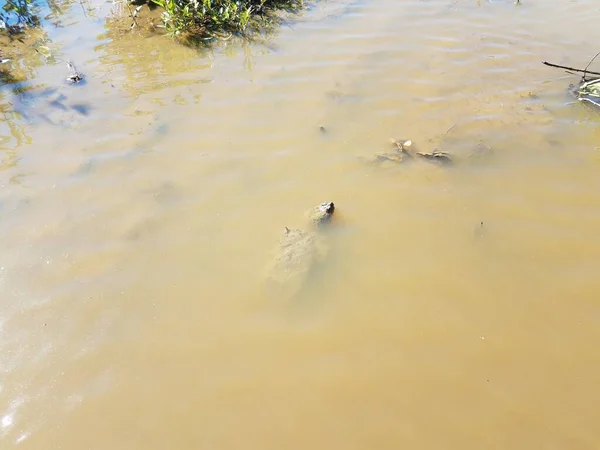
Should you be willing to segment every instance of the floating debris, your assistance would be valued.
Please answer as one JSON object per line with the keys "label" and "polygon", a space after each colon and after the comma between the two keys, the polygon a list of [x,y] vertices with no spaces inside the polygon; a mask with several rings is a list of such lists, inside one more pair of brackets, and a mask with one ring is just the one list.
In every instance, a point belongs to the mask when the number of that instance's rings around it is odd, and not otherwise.
{"label": "floating debris", "polygon": [[590,80],[584,81],[580,84],[577,92],[578,100],[588,102],[600,108],[600,78]]}
{"label": "floating debris", "polygon": [[[593,106],[600,107],[600,77],[597,77],[600,73],[587,70],[592,63],[600,54],[599,51],[592,59],[584,69],[580,69],[566,66],[559,65],[543,61],[541,62],[545,65],[552,67],[564,69],[569,73],[578,72],[583,74],[578,86],[570,86],[571,91],[579,101],[591,103]],[[595,78],[588,77],[588,75],[596,75]]]}
{"label": "floating debris", "polygon": [[412,145],[412,141],[411,140],[407,140],[391,138],[389,140],[392,145],[396,146],[397,150],[402,153],[407,153],[408,148]]}

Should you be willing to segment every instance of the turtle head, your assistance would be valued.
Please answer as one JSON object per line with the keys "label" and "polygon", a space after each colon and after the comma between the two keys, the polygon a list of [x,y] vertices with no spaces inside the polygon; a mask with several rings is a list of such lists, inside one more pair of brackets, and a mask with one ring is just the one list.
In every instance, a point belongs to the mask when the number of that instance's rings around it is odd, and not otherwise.
{"label": "turtle head", "polygon": [[333,202],[324,202],[312,209],[309,214],[311,220],[317,227],[329,222],[335,210],[335,206]]}
{"label": "turtle head", "polygon": [[335,206],[333,202],[325,202],[320,205],[319,204],[319,209],[325,214],[329,216],[332,215],[335,209]]}

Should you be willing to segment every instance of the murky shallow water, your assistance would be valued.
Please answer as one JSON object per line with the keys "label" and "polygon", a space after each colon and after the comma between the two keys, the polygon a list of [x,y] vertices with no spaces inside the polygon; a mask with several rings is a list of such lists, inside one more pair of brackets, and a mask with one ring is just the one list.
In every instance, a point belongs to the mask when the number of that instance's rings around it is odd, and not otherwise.
{"label": "murky shallow water", "polygon": [[[53,48],[62,59],[72,58],[88,77],[85,86],[64,87],[64,64],[39,66],[33,83],[54,92],[23,105],[6,88],[1,91],[5,122],[1,122],[0,259],[0,436],[2,448],[61,449],[263,448],[587,449],[598,448],[600,353],[597,348],[600,286],[595,275],[600,247],[599,114],[567,97],[566,87],[577,78],[539,64],[541,60],[583,66],[596,50],[585,46],[597,40],[599,7],[594,1],[528,0],[518,7],[507,1],[320,1],[263,45],[231,45],[206,55],[170,44],[166,38],[125,33],[101,19],[111,5],[98,3],[96,17],[74,6],[51,33]],[[327,260],[296,302],[266,302],[260,278],[284,227],[301,225],[304,209],[329,199],[338,207]],[[426,163],[373,167],[362,160],[389,149],[391,137],[410,138],[420,150],[445,149],[458,159],[451,169]],[[44,102],[57,100],[66,107],[49,108]],[[490,149],[479,158],[473,156],[478,147]]]}

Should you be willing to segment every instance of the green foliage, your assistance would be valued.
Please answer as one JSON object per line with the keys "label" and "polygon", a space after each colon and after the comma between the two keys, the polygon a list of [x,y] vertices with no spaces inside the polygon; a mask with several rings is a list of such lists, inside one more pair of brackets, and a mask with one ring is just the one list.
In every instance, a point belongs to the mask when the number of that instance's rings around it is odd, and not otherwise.
{"label": "green foliage", "polygon": [[4,29],[22,26],[35,26],[39,25],[39,20],[37,16],[32,13],[33,0],[5,0],[2,10],[0,10],[0,28]]}
{"label": "green foliage", "polygon": [[580,87],[580,94],[584,95],[588,95],[600,98],[600,79],[595,79],[582,83]]}
{"label": "green foliage", "polygon": [[297,11],[304,6],[304,0],[149,0],[163,8],[162,19],[166,29],[173,37],[187,32],[200,37],[213,37],[219,33],[244,33],[252,26],[266,26],[275,19],[277,11],[285,11],[292,12]]}
{"label": "green foliage", "polygon": [[596,78],[591,80],[585,81],[580,84],[577,94],[580,101],[586,101],[600,108],[600,78]]}

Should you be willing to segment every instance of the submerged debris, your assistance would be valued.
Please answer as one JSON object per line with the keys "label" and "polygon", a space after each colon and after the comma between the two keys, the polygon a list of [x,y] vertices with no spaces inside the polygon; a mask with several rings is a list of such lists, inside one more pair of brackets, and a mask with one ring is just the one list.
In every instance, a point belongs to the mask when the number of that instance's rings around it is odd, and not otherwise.
{"label": "submerged debris", "polygon": [[394,138],[390,138],[389,140],[392,145],[396,146],[397,150],[400,152],[406,152],[408,148],[412,145],[412,141],[410,140],[399,140]]}
{"label": "submerged debris", "polygon": [[390,138],[389,141],[395,148],[396,152],[377,153],[371,161],[371,163],[375,164],[379,164],[387,161],[397,163],[403,162],[404,158],[412,158],[412,156],[407,150],[413,143],[409,140]]}
{"label": "submerged debris", "polygon": [[395,148],[395,152],[378,153],[371,161],[372,163],[377,164],[387,161],[397,163],[404,163],[417,157],[427,161],[437,163],[443,165],[449,165],[453,163],[453,158],[449,153],[441,151],[437,149],[432,152],[419,152],[411,151],[412,144],[412,140],[407,140],[391,138],[389,141]]}
{"label": "submerged debris", "polygon": [[448,165],[452,163],[452,158],[448,153],[437,150],[432,151],[434,152],[429,153],[421,152],[417,152],[416,154],[421,157],[430,161],[438,162],[442,164]]}

